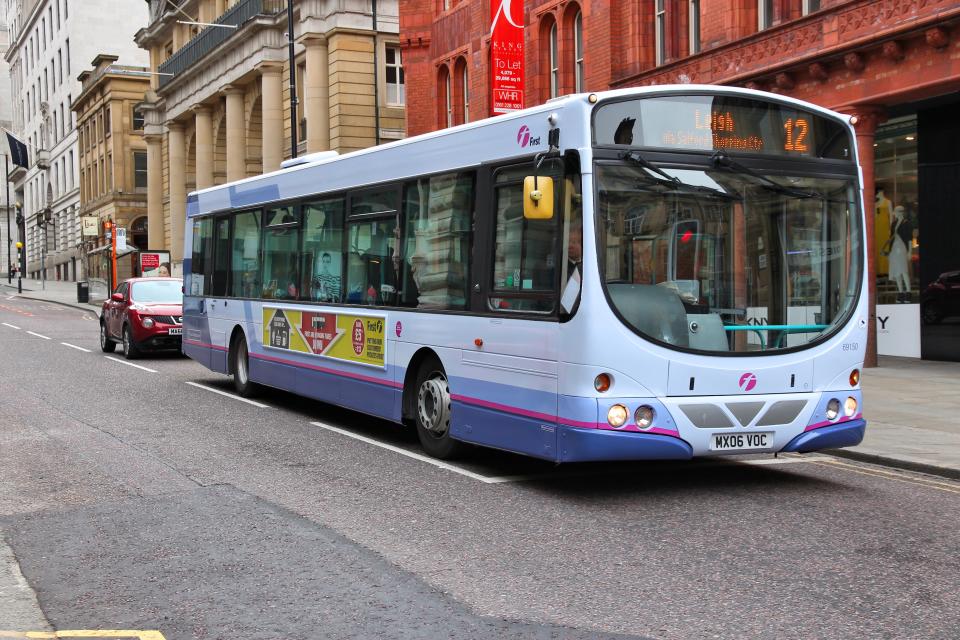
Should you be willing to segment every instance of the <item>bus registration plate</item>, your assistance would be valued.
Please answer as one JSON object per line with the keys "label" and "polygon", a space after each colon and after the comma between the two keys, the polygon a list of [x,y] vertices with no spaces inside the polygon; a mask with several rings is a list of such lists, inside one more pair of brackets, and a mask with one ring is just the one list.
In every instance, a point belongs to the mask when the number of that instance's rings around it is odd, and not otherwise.
{"label": "bus registration plate", "polygon": [[710,445],[710,449],[714,451],[745,450],[766,449],[772,448],[773,444],[773,433],[769,432],[763,433],[733,433],[713,434]]}

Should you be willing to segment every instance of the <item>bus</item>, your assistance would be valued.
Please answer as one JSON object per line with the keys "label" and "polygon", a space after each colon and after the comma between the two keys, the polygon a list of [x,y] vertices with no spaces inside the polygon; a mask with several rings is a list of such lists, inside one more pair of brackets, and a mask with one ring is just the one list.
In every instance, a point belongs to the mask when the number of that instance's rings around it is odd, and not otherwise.
{"label": "bus", "polygon": [[751,453],[807,452],[859,444],[865,431],[859,375],[868,332],[863,199],[852,118],[784,96],[730,87],[686,85],[646,87],[566,96],[537,107],[342,155],[328,151],[288,161],[278,171],[189,194],[184,247],[184,352],[207,368],[231,376],[240,396],[272,387],[414,427],[427,454],[448,459],[474,444],[560,462],[665,459]]}

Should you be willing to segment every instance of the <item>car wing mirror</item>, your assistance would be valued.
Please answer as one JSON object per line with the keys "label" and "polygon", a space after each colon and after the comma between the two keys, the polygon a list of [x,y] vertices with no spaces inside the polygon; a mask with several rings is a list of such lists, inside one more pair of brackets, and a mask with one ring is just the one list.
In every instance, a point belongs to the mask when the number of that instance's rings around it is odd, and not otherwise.
{"label": "car wing mirror", "polygon": [[111,295],[111,299],[115,301],[122,302],[124,301],[124,297],[122,293],[114,293]]}

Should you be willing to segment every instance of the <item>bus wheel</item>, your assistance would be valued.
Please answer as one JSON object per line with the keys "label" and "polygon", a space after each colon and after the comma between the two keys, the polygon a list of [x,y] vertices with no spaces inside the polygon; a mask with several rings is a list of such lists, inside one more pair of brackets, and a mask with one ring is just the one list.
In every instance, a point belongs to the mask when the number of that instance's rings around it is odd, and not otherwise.
{"label": "bus wheel", "polygon": [[431,456],[442,459],[453,458],[463,451],[463,444],[450,436],[451,413],[452,400],[447,379],[441,363],[433,357],[422,363],[417,377],[416,388],[417,396],[416,403],[416,424],[418,437],[424,450]]}
{"label": "bus wheel", "polygon": [[258,385],[250,381],[249,372],[249,361],[247,345],[244,337],[241,333],[234,340],[231,351],[231,360],[230,367],[233,374],[233,380],[235,389],[240,396],[245,397],[250,397],[256,394],[258,390]]}

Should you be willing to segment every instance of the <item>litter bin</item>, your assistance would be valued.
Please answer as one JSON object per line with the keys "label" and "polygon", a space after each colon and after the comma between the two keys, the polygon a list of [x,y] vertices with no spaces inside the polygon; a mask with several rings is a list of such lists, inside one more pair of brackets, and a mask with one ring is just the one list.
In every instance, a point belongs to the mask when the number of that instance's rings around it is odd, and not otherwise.
{"label": "litter bin", "polygon": [[85,282],[77,281],[77,295],[78,303],[89,303],[89,283]]}

